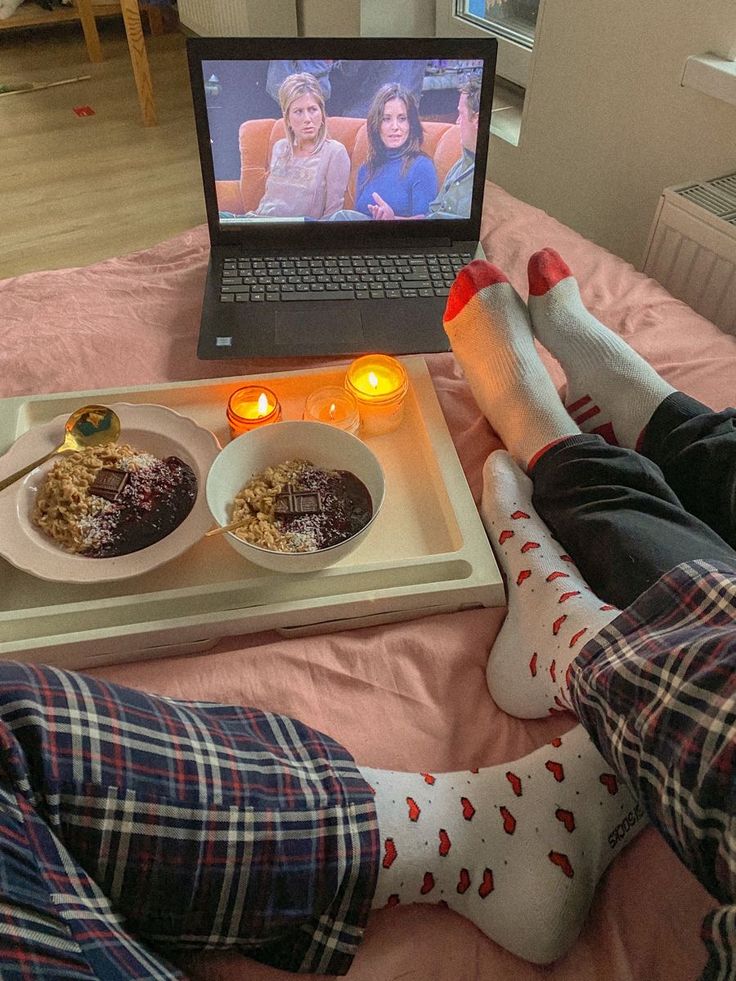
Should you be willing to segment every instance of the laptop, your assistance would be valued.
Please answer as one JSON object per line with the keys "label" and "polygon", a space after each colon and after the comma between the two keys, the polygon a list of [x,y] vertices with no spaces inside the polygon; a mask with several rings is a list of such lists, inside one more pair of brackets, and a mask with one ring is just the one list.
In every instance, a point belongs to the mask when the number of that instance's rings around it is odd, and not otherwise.
{"label": "laptop", "polygon": [[[391,355],[448,351],[442,317],[452,280],[463,265],[481,254],[479,239],[489,139],[497,44],[494,38],[410,39],[372,38],[191,38],[186,40],[211,247],[197,352],[200,359],[352,355],[378,350]],[[473,137],[457,123],[461,99],[480,98],[475,156],[463,149]]]}

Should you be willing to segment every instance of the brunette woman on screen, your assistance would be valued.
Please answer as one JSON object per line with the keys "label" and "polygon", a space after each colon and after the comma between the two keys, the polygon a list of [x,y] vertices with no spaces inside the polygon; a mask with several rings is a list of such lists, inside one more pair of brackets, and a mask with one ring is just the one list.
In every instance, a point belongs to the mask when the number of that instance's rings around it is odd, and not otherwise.
{"label": "brunette woman on screen", "polygon": [[280,87],[279,96],[287,137],[277,141],[273,148],[264,194],[257,208],[250,215],[256,217],[325,219],[343,207],[350,167],[350,162],[345,145],[326,136],[326,117],[324,97],[317,78],[308,73],[297,73],[286,78]]}
{"label": "brunette woman on screen", "polygon": [[421,149],[424,139],[424,133],[416,101],[412,94],[401,85],[392,83],[381,87],[376,94],[367,117],[368,151],[366,162],[358,171],[356,187],[356,210],[370,217],[379,206],[377,198],[389,204],[396,215],[401,217],[426,216],[430,202],[436,197],[438,181],[434,163]]}

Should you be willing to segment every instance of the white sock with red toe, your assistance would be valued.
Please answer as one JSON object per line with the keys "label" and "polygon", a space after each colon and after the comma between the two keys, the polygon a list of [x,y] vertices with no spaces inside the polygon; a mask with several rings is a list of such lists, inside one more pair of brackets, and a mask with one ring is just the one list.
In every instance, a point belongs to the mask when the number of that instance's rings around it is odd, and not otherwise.
{"label": "white sock with red toe", "polygon": [[547,248],[533,254],[528,263],[529,293],[528,306],[534,333],[538,339],[562,365],[568,380],[566,403],[568,411],[584,432],[598,433],[609,442],[635,449],[643,431],[655,410],[667,396],[677,390],[661,378],[653,368],[620,337],[597,320],[583,305],[577,282],[563,259],[553,249]]}
{"label": "white sock with red toe", "polygon": [[571,420],[536,350],[527,308],[502,272],[484,260],[475,260],[460,271],[450,291],[444,317],[445,330],[479,407],[513,456],[525,470],[544,448],[580,430]]}
{"label": "white sock with red toe", "polygon": [[420,902],[442,903],[475,923],[489,938],[521,958],[538,963],[548,963],[563,955],[579,935],[601,874],[621,849],[644,824],[641,809],[625,785],[618,780],[580,725],[535,752],[512,763],[477,770],[446,773],[405,773],[360,767],[361,773],[374,790],[383,857],[372,908]]}
{"label": "white sock with red toe", "polygon": [[570,664],[588,640],[618,615],[617,608],[601,600],[592,592],[572,561],[532,507],[532,482],[505,451],[499,450],[490,454],[484,466],[481,516],[498,562],[506,578],[508,613],[491,649],[486,673],[489,690],[496,704],[508,714],[522,718],[538,718],[570,709],[567,679]]}

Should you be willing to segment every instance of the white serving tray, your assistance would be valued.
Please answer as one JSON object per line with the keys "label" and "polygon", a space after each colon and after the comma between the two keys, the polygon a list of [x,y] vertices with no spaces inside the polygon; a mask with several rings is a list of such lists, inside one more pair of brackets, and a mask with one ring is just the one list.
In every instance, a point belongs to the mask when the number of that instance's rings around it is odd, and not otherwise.
{"label": "white serving tray", "polygon": [[[284,575],[255,567],[217,536],[198,542],[184,556],[144,575],[119,582],[79,585],[41,581],[0,559],[0,656],[76,669],[208,648],[223,637],[275,629],[287,634],[320,633],[470,608],[505,605],[502,580],[440,408],[423,357],[402,358],[411,382],[402,423],[393,433],[365,438],[385,469],[386,504],[369,534],[354,552],[330,568],[306,575]],[[0,400],[0,455],[25,431],[89,402],[160,403],[188,416],[213,432],[223,446],[229,439],[224,407],[231,392],[251,380],[263,380],[280,397],[284,419],[300,419],[307,393],[323,385],[342,384],[346,365],[325,368],[206,380]],[[0,477],[5,475],[0,458]]]}

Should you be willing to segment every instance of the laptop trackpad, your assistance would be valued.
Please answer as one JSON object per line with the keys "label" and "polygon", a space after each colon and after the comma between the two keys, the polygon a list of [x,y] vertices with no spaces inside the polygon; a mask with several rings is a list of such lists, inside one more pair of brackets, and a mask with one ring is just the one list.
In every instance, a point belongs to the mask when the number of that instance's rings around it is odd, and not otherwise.
{"label": "laptop trackpad", "polygon": [[326,312],[320,303],[321,310],[307,309],[308,310],[277,309],[275,339],[277,348],[285,353],[351,353],[362,348],[364,337],[361,314],[350,301],[340,301],[332,304]]}

